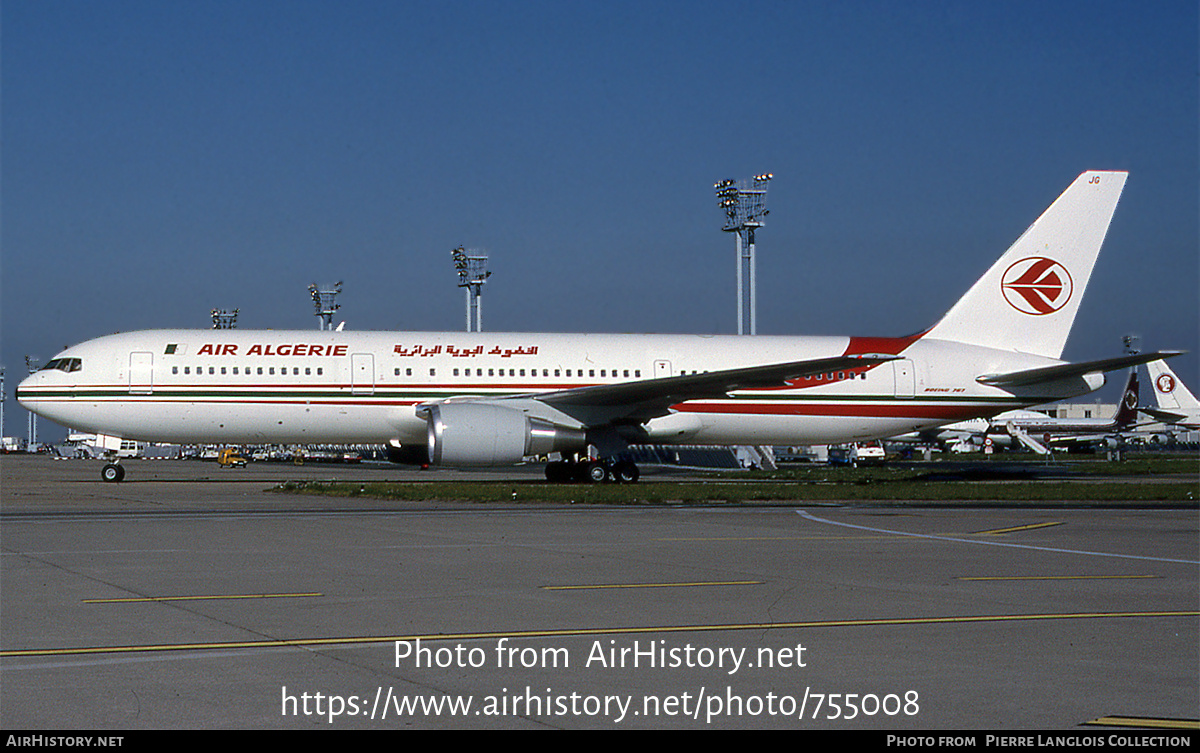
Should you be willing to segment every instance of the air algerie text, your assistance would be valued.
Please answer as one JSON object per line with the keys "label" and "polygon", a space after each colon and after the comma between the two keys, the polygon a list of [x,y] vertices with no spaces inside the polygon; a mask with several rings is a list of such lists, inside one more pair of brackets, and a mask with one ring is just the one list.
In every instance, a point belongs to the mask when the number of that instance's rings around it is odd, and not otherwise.
{"label": "air algerie text", "polygon": [[226,343],[207,343],[200,348],[196,355],[227,356],[276,356],[299,357],[346,356],[348,345],[291,344],[251,344],[244,353],[239,351],[239,345]]}

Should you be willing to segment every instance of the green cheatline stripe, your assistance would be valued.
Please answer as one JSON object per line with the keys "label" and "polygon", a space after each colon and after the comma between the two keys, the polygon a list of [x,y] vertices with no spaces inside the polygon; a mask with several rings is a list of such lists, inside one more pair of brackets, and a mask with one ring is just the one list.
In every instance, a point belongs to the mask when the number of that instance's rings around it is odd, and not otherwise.
{"label": "green cheatline stripe", "polygon": [[602,635],[749,630],[942,624],[956,624],[1048,620],[1200,616],[1200,611],[1156,611],[1148,612],[1082,613],[899,618],[752,623],[736,624],[591,628],[487,632],[417,634],[388,636],[362,636],[241,641],[177,644],[158,644],[135,646],[112,646],[0,650],[0,658],[118,653],[144,653],[189,650],[219,650],[255,648],[312,647],[380,643],[417,640],[432,641],[514,638],[574,637]]}

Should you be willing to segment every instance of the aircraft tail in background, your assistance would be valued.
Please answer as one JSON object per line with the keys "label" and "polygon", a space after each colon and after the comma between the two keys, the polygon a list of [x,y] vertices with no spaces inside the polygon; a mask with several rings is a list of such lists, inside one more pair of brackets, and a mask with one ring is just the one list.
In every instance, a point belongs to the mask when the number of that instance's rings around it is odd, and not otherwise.
{"label": "aircraft tail in background", "polygon": [[1166,364],[1164,360],[1156,360],[1146,364],[1152,387],[1158,406],[1158,411],[1142,409],[1154,417],[1167,423],[1173,423],[1191,429],[1200,428],[1200,402]]}
{"label": "aircraft tail in background", "polygon": [[1139,385],[1136,366],[1130,370],[1130,376],[1114,419],[1115,430],[1120,431],[1130,429],[1136,425],[1139,408]]}

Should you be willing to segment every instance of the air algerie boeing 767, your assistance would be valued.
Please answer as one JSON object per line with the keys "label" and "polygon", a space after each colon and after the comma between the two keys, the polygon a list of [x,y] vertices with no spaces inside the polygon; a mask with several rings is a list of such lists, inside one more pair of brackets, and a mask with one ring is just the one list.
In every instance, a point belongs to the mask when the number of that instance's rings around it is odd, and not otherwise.
{"label": "air algerie boeing 767", "polygon": [[[1080,175],[937,324],[922,333],[904,337],[826,337],[531,334],[209,330],[155,330],[105,336],[66,349],[20,384],[16,395],[23,407],[61,424],[129,439],[187,443],[375,443],[388,445],[393,461],[463,466],[515,464],[530,456],[559,456],[545,467],[549,480],[636,481],[639,469],[621,456],[630,444],[831,444],[882,438],[1088,393],[1104,384],[1104,372],[1173,355],[1161,352],[1069,364],[1059,359],[1128,173],[1093,171]],[[125,474],[120,465],[108,464],[102,477],[118,482]]]}

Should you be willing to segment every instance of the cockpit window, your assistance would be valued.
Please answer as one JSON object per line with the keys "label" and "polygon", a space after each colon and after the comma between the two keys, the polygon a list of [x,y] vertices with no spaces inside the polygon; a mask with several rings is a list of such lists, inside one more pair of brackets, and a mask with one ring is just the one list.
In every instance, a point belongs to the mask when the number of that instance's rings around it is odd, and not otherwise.
{"label": "cockpit window", "polygon": [[79,358],[60,358],[58,359],[53,359],[44,365],[41,370],[57,370],[69,373],[82,370],[82,360]]}

